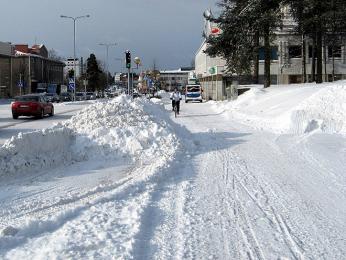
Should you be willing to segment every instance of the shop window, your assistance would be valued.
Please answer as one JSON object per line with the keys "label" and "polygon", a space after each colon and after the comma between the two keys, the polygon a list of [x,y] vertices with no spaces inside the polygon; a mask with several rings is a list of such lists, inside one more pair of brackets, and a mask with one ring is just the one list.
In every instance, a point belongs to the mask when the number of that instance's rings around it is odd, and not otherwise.
{"label": "shop window", "polygon": [[301,58],[302,56],[302,47],[298,45],[293,45],[295,46],[289,46],[288,49],[289,54],[289,58]]}
{"label": "shop window", "polygon": [[334,54],[334,58],[341,58],[341,46],[328,46],[328,58],[332,58]]}
{"label": "shop window", "polygon": [[316,49],[313,49],[314,48],[312,47],[314,46],[309,46],[309,58],[312,58],[313,54],[313,51],[314,50],[315,54],[314,56],[316,59],[317,56]]}
{"label": "shop window", "polygon": [[[277,46],[273,46],[272,48],[271,46],[271,60],[278,60],[278,48]],[[259,60],[265,60],[265,51],[264,47],[260,47],[259,50]]]}

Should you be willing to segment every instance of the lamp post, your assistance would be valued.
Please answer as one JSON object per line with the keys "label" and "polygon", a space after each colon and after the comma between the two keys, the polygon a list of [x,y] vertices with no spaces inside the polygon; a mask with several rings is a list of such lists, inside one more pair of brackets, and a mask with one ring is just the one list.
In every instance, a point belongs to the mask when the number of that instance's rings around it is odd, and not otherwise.
{"label": "lamp post", "polygon": [[99,45],[107,47],[106,48],[106,81],[107,89],[109,84],[108,77],[108,73],[109,75],[108,70],[108,50],[110,46],[115,46],[118,44],[114,43],[99,43]]}
{"label": "lamp post", "polygon": [[89,18],[91,16],[89,15],[80,16],[76,17],[72,17],[63,15],[60,15],[61,18],[66,18],[71,19],[73,20],[74,32],[74,64],[73,62],[74,70],[74,86],[73,95],[73,99],[75,102],[76,86],[76,21],[79,19],[85,18]]}

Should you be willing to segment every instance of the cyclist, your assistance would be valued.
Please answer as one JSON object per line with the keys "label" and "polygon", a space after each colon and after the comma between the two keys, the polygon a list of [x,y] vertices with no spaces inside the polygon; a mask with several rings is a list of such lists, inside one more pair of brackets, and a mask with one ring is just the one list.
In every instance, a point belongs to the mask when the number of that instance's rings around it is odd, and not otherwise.
{"label": "cyclist", "polygon": [[177,110],[177,114],[179,114],[180,108],[180,100],[182,100],[182,97],[180,93],[176,87],[174,90],[174,92],[172,92],[170,98],[172,101],[172,110],[174,110],[174,106],[176,106]]}

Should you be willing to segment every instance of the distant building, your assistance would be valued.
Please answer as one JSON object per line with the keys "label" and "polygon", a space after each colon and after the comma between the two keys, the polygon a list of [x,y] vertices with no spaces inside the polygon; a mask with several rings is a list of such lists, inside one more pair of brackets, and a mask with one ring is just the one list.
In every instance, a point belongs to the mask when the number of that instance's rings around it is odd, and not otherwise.
{"label": "distant building", "polygon": [[176,70],[164,70],[160,71],[160,75],[159,79],[161,86],[161,88],[170,91],[177,87],[180,91],[188,82],[188,78],[189,72],[193,71],[195,69],[191,67],[183,67]]}
{"label": "distant building", "polygon": [[121,77],[122,73],[115,73],[114,78],[115,84],[118,84],[116,83],[121,82]]}
{"label": "distant building", "polygon": [[78,58],[77,57],[74,61],[74,58],[68,58],[65,62],[64,74],[66,78],[67,74],[68,76],[69,71],[74,70],[74,65],[76,69],[76,78],[79,78],[81,74],[81,65]]}
{"label": "distant building", "polygon": [[13,55],[15,50],[14,51],[14,47],[15,46],[11,45],[11,43],[7,42],[1,42],[0,40],[0,54],[3,55]]}
{"label": "distant building", "polygon": [[29,47],[25,44],[13,45],[9,43],[4,43],[0,42],[0,97],[13,97],[19,94],[35,93],[38,88],[53,89],[59,90],[57,89],[64,82],[63,73],[64,63],[48,59],[48,53],[46,47],[43,45],[36,45]]}
{"label": "distant building", "polygon": [[30,54],[32,54],[40,56],[44,58],[48,58],[48,51],[47,49],[43,44],[39,45],[36,44],[31,47],[30,47],[26,44],[16,44],[15,47],[15,51],[19,53]]}

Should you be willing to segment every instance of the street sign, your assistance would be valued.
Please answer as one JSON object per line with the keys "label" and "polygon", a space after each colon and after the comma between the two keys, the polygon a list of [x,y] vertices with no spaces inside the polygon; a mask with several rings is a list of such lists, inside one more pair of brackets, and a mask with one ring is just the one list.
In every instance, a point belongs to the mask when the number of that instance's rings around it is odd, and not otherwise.
{"label": "street sign", "polygon": [[23,82],[21,81],[19,81],[17,85],[19,88],[23,88]]}
{"label": "street sign", "polygon": [[69,89],[74,90],[75,89],[75,85],[73,77],[72,79],[69,79]]}
{"label": "street sign", "polygon": [[212,66],[214,67],[210,67],[209,70],[209,74],[214,75],[218,74],[217,66]]}

